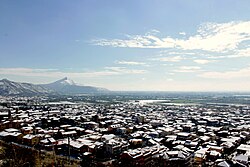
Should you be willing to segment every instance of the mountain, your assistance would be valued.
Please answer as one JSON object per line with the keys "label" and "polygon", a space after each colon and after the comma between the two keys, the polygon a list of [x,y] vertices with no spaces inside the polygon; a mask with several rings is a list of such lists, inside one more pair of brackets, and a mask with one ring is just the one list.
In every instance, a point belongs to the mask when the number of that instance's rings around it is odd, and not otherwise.
{"label": "mountain", "polygon": [[12,81],[5,79],[0,80],[0,95],[5,96],[9,96],[18,95],[27,96],[48,95],[52,95],[59,94],[66,95],[87,94],[95,94],[109,92],[109,90],[102,88],[95,87],[89,86],[84,86],[78,85],[73,81],[66,77],[62,79],[52,83],[47,84],[43,84],[37,85],[29,83],[21,83]]}
{"label": "mountain", "polygon": [[95,87],[89,86],[82,86],[77,84],[73,81],[66,77],[64,78],[59,80],[52,83],[40,85],[41,86],[59,93],[62,94],[87,94],[104,93],[109,91],[109,90],[102,88]]}
{"label": "mountain", "polygon": [[6,96],[7,95],[22,95],[26,96],[41,95],[49,94],[53,93],[53,91],[41,86],[32,84],[30,83],[24,83],[14,82],[6,79],[2,79],[1,81],[0,79],[0,95]]}

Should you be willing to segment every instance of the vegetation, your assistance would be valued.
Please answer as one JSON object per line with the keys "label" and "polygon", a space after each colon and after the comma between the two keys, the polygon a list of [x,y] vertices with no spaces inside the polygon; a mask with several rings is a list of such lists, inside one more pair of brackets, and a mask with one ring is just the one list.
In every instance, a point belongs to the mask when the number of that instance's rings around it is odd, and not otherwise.
{"label": "vegetation", "polygon": [[52,153],[54,152],[47,152],[39,151],[35,149],[28,147],[24,147],[13,144],[3,143],[5,142],[0,142],[0,166],[3,167],[75,167],[80,166],[80,161],[74,160],[75,159],[68,160],[68,157],[56,156]]}

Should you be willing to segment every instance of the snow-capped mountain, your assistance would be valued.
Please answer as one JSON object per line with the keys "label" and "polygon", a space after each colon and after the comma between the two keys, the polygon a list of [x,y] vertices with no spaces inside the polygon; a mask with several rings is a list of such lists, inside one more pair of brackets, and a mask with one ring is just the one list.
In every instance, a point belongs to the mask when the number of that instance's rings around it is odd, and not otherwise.
{"label": "snow-capped mountain", "polygon": [[84,86],[76,84],[75,82],[71,80],[66,77],[64,78],[49,84],[46,84],[40,85],[46,88],[62,94],[78,94],[101,93],[108,92],[108,90],[104,88],[101,88],[89,86]]}
{"label": "snow-capped mountain", "polygon": [[54,83],[65,85],[77,85],[73,80],[69,79],[66,77],[62,79],[55,82]]}
{"label": "snow-capped mountain", "polygon": [[1,81],[0,79],[0,95],[27,95],[48,94],[53,93],[53,91],[41,86],[28,83],[24,83],[14,82],[6,79],[2,79]]}
{"label": "snow-capped mountain", "polygon": [[40,95],[61,94],[73,95],[78,94],[87,94],[104,93],[110,91],[104,88],[101,88],[89,86],[84,86],[78,85],[73,81],[66,77],[64,78],[59,80],[52,83],[47,84],[43,84],[37,85],[29,83],[21,83],[12,81],[5,79],[0,80],[0,95],[6,96],[11,95],[26,95],[30,96],[35,95]]}

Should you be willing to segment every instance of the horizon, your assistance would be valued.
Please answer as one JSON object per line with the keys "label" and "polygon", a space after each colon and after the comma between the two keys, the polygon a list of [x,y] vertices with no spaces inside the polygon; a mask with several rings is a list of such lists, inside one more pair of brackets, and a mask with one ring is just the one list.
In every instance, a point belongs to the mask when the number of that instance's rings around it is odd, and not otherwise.
{"label": "horizon", "polygon": [[[147,90],[149,91],[141,90],[112,90],[108,89],[109,91],[117,93],[149,93],[214,93],[218,94],[222,93],[222,94],[241,93],[239,94],[246,93],[250,93],[250,91],[243,91],[245,90],[239,91],[233,91],[227,90],[229,91],[193,91],[191,90],[187,91],[173,90],[165,91],[167,90]],[[3,80],[12,81],[10,82],[25,83],[37,85],[49,84],[57,82],[65,79],[66,78],[74,82],[75,85],[80,86],[92,86],[90,85],[82,85],[78,83],[76,83],[68,77],[63,77],[65,78],[58,79],[54,81],[46,83],[39,83],[25,82],[20,82],[8,79],[9,78],[4,78],[0,79],[0,81]],[[104,87],[100,87],[98,88],[102,88]],[[105,94],[104,92],[103,94]]]}
{"label": "horizon", "polygon": [[38,84],[50,83],[66,77],[79,84],[105,88],[114,91],[176,92],[250,92],[250,1],[239,1],[225,0],[219,1],[214,0],[203,2],[197,0],[189,1],[144,1],[140,0],[135,2],[131,0],[123,2],[113,0],[104,2],[79,0],[72,2],[64,0],[46,1],[35,1],[28,0],[24,2],[3,0],[0,4],[0,22],[1,26],[0,41],[0,78],[6,78],[11,81]]}

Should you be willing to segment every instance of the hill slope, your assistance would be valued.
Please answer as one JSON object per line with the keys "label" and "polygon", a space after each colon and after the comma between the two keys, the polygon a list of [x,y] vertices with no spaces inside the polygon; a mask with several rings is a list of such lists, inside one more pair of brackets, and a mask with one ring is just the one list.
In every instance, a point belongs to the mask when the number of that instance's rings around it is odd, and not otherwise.
{"label": "hill slope", "polygon": [[109,90],[102,88],[95,87],[89,86],[84,86],[78,85],[73,81],[66,77],[62,79],[54,82],[52,83],[40,85],[48,89],[52,90],[61,94],[87,94],[100,93],[104,93],[109,91]]}
{"label": "hill slope", "polygon": [[1,81],[0,79],[0,95],[6,96],[7,95],[23,95],[27,96],[34,95],[49,94],[53,92],[53,91],[41,86],[32,84],[30,83],[22,83],[11,81],[6,79],[2,79]]}
{"label": "hill slope", "polygon": [[5,79],[0,80],[0,95],[5,96],[9,96],[18,95],[27,96],[48,95],[52,95],[59,94],[66,95],[87,94],[93,94],[104,93],[109,92],[109,90],[102,88],[95,87],[89,86],[84,86],[78,85],[73,81],[65,77],[65,78],[62,79],[52,83],[47,84],[43,84],[37,85],[29,83],[21,83],[12,81]]}

